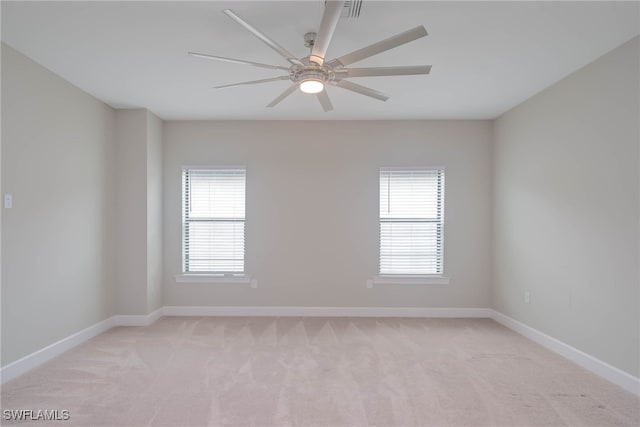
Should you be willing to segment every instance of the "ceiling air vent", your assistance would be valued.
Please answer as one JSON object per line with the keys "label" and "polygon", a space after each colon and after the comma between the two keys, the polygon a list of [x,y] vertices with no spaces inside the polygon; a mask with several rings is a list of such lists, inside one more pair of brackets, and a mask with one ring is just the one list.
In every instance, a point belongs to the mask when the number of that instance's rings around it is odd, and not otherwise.
{"label": "ceiling air vent", "polygon": [[341,18],[352,18],[354,19],[359,17],[360,15],[363,0],[347,0],[345,2],[343,10],[341,14]]}

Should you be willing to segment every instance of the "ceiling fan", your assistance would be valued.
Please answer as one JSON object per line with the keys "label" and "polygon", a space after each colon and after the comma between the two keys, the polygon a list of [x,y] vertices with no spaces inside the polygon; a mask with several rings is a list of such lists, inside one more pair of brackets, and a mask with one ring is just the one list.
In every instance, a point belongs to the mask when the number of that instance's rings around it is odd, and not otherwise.
{"label": "ceiling fan", "polygon": [[427,32],[424,26],[418,26],[409,30],[326,62],[325,56],[345,2],[341,1],[326,1],[323,15],[317,33],[310,32],[304,35],[305,45],[311,49],[309,56],[300,59],[229,9],[224,10],[224,13],[266,44],[289,62],[289,66],[272,65],[193,52],[187,52],[192,56],[215,60],[249,65],[269,69],[287,71],[287,75],[257,80],[217,86],[216,89],[286,80],[290,80],[294,83],[270,103],[266,107],[274,107],[298,89],[306,93],[315,94],[325,112],[334,110],[325,89],[327,85],[332,85],[383,101],[389,100],[389,96],[367,87],[355,83],[346,79],[356,77],[395,76],[429,74],[431,65],[379,67],[367,68],[344,68],[351,64],[426,36]]}

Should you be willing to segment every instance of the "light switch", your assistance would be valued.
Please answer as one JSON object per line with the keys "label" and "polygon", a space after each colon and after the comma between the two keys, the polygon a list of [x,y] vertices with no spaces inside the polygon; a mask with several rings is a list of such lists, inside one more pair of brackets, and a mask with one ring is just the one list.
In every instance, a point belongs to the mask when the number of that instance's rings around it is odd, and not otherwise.
{"label": "light switch", "polygon": [[366,288],[371,289],[373,288],[373,280],[369,279],[366,282]]}
{"label": "light switch", "polygon": [[5,209],[9,209],[13,207],[12,194],[10,193],[5,193],[4,196],[4,207]]}
{"label": "light switch", "polygon": [[251,284],[250,282],[251,288],[256,289],[258,287],[258,283],[257,279],[251,279]]}

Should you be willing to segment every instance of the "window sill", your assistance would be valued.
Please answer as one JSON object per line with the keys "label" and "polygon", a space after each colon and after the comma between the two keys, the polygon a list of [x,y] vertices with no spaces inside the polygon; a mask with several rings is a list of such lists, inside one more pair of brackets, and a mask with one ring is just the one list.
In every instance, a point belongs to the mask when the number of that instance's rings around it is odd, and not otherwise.
{"label": "window sill", "polygon": [[182,273],[175,275],[175,279],[176,283],[195,283],[218,284],[251,284],[252,288],[257,288],[257,280],[248,275],[233,275],[211,274],[202,274]]}
{"label": "window sill", "polygon": [[387,276],[377,276],[372,279],[371,284],[374,285],[448,285],[450,281],[449,277],[439,276],[394,276],[391,275]]}

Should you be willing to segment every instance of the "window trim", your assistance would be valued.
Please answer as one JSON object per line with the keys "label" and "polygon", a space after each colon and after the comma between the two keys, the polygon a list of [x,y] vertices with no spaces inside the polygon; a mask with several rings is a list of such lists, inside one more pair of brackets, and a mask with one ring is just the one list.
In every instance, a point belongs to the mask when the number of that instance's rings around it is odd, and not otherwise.
{"label": "window trim", "polygon": [[183,273],[174,275],[176,283],[196,283],[219,284],[250,284],[254,280],[251,276],[244,274],[238,274],[230,275],[232,274],[202,273]]}
{"label": "window trim", "polygon": [[374,276],[372,280],[372,285],[448,285],[450,282],[450,278],[443,275],[388,275]]}
{"label": "window trim", "polygon": [[446,179],[442,186],[442,229],[441,252],[441,273],[420,275],[412,274],[382,274],[380,270],[381,238],[381,233],[380,226],[381,222],[380,207],[381,190],[380,181],[380,173],[383,171],[408,171],[412,170],[425,171],[441,171],[446,178],[446,167],[439,165],[432,165],[430,166],[381,166],[378,168],[377,181],[377,197],[378,213],[377,217],[378,229],[378,275],[373,277],[372,281],[372,285],[400,284],[411,285],[436,285],[441,284],[445,285],[449,284],[449,277],[445,275],[446,271],[445,256],[445,207],[446,199],[444,196],[446,184]]}
{"label": "window trim", "polygon": [[[246,206],[247,176],[248,174],[246,165],[199,165],[189,164],[187,165],[182,165],[180,171],[180,207],[181,229],[180,234],[181,244],[180,273],[175,275],[175,279],[176,283],[253,283],[251,277],[247,272],[247,246],[246,231],[247,217]],[[245,197],[245,218],[244,216],[245,232],[243,262],[244,267],[242,272],[229,272],[217,271],[195,272],[185,271],[185,246],[184,242],[185,234],[184,230],[185,222],[185,203],[184,184],[183,180],[185,170],[236,170],[243,169],[245,173],[244,175]]]}

